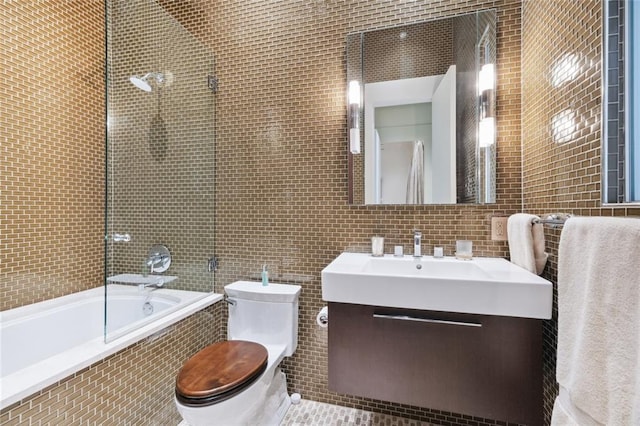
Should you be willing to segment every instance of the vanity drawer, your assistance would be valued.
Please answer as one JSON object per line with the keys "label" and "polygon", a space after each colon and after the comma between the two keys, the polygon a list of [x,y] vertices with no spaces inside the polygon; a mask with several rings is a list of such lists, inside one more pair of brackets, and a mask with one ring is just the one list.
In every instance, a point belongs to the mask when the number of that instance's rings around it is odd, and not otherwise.
{"label": "vanity drawer", "polygon": [[338,303],[329,303],[329,389],[340,393],[517,423],[538,424],[542,423],[542,322],[535,319],[411,310]]}

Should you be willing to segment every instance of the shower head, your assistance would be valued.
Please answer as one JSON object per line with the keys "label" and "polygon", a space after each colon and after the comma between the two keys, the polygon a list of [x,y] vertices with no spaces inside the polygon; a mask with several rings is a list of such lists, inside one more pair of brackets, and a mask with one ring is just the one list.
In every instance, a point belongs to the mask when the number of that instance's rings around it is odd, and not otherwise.
{"label": "shower head", "polygon": [[136,75],[131,76],[130,79],[131,83],[135,85],[138,88],[144,91],[149,92],[153,90],[151,83],[153,80],[157,86],[161,86],[164,83],[165,79],[163,74],[158,72],[151,72],[141,77]]}
{"label": "shower head", "polygon": [[147,92],[151,92],[152,88],[145,77],[140,77],[135,75],[130,77],[130,79],[131,83],[135,85],[138,88],[142,90]]}

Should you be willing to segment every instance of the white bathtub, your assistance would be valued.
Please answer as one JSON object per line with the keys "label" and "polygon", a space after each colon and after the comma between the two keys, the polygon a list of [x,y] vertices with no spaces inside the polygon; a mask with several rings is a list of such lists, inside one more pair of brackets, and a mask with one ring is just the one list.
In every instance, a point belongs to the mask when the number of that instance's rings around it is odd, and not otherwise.
{"label": "white bathtub", "polygon": [[[108,342],[104,342],[104,287],[97,288],[17,308],[0,313],[0,410],[114,353],[155,333],[222,299],[222,294],[163,289],[141,292],[134,286],[110,284],[108,288],[109,301],[107,314]],[[148,314],[149,306],[143,312],[143,305],[148,301],[153,308],[153,313]]]}

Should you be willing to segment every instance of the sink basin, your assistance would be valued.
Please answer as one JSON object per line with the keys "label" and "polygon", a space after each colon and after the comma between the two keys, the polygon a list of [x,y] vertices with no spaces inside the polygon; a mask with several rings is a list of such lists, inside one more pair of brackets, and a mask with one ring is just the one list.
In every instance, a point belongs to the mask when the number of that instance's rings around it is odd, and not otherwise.
{"label": "sink basin", "polygon": [[392,255],[377,257],[362,253],[342,253],[322,271],[322,296],[324,301],[400,308],[546,319],[551,319],[553,286],[550,282],[502,258],[475,258],[471,260],[459,260],[452,257],[436,258],[425,256],[416,259],[411,256],[396,257]]}

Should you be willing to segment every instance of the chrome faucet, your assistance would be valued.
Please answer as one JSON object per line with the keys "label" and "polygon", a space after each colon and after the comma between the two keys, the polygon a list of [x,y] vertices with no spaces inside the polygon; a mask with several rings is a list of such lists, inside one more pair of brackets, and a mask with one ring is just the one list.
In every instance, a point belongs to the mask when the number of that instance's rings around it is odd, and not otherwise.
{"label": "chrome faucet", "polygon": [[150,255],[146,263],[150,268],[150,273],[154,273],[154,267],[163,263],[165,259],[165,256],[164,256],[159,253],[155,253],[155,254]]}
{"label": "chrome faucet", "polygon": [[414,248],[413,253],[413,257],[417,258],[422,257],[421,252],[421,242],[422,234],[419,230],[414,230],[413,237],[413,244]]}
{"label": "chrome faucet", "polygon": [[139,287],[142,288],[153,288],[158,289],[162,287],[163,287],[164,283],[163,279],[158,281],[153,283],[147,283],[139,284]]}
{"label": "chrome faucet", "polygon": [[142,292],[146,289],[159,289],[163,287],[164,283],[164,279],[160,278],[154,282],[138,284],[138,288],[140,292]]}

